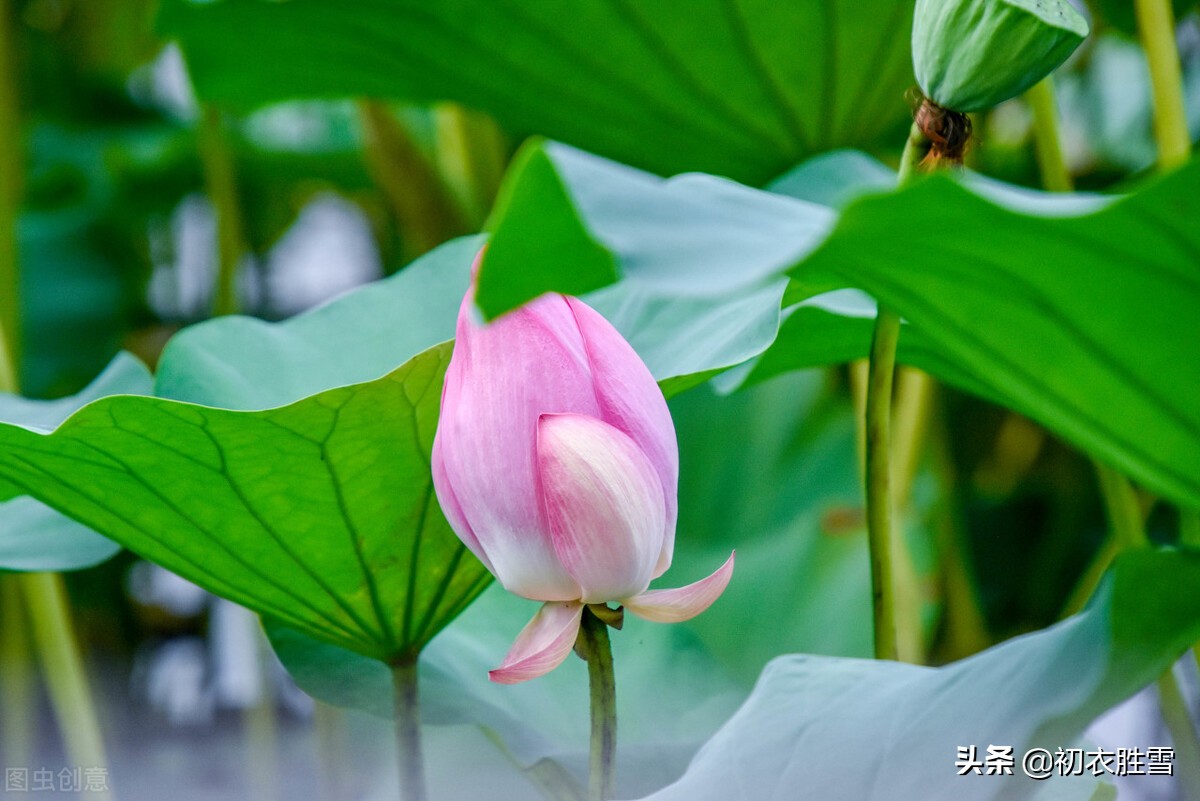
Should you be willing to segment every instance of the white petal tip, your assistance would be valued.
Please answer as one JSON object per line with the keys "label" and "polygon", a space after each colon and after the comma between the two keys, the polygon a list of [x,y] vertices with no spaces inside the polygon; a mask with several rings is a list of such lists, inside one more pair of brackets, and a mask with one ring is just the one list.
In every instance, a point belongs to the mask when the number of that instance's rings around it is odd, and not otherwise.
{"label": "white petal tip", "polygon": [[515,684],[544,675],[560,665],[571,651],[577,639],[583,606],[577,602],[546,602],[518,636],[501,666],[489,672],[489,680],[501,684]]}
{"label": "white petal tip", "polygon": [[626,609],[639,617],[655,622],[674,623],[686,621],[702,613],[717,600],[727,587],[733,572],[736,550],[719,569],[706,578],[681,588],[648,591],[623,602]]}

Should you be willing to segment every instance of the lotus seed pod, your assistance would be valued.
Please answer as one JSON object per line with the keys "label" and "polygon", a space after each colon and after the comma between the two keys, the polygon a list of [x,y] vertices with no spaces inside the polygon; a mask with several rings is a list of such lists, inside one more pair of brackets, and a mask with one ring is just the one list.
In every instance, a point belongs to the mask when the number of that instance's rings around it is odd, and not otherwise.
{"label": "lotus seed pod", "polygon": [[1067,0],[917,0],[912,39],[915,75],[925,95],[941,106],[963,113],[987,109],[1025,91],[1059,66],[1087,36],[1088,23]]}

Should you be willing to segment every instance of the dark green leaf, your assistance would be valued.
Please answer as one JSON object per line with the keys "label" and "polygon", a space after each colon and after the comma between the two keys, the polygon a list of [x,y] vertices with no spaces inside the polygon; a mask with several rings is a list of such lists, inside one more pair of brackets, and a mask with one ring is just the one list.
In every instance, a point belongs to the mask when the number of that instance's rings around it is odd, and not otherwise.
{"label": "dark green leaf", "polygon": [[226,0],[217,4],[172,0],[164,4],[159,27],[182,43],[199,96],[209,101],[247,106],[300,97],[376,96],[418,101],[455,100],[490,113],[516,134],[542,133],[659,173],[705,170],[760,184],[807,154],[839,146],[863,146],[901,129],[908,111],[902,96],[913,83],[909,44],[913,0],[847,0],[819,3],[778,3],[759,0],[672,0],[648,3],[577,0],[530,3],[469,1],[363,0],[348,5],[329,0]]}

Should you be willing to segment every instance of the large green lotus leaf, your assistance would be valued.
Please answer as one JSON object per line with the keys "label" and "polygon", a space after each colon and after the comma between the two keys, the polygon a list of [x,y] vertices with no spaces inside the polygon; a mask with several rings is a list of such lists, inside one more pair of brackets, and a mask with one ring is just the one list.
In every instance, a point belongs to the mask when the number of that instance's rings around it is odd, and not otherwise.
{"label": "large green lotus leaf", "polygon": [[451,532],[434,498],[429,465],[443,375],[452,347],[447,342],[423,352],[376,381],[328,390],[283,407],[257,412],[230,411],[161,399],[122,396],[101,399],[83,408],[48,435],[13,426],[0,426],[0,498],[29,495],[207,589],[317,638],[381,660],[413,655],[484,588],[491,577]]}
{"label": "large green lotus leaf", "polygon": [[[19,497],[0,504],[0,569],[31,571],[64,571],[90,567],[107,559],[119,551],[119,545],[51,509],[33,498]],[[152,381],[149,371],[133,356],[121,352],[89,386],[76,395],[52,401],[35,401],[12,395],[0,395],[0,420],[34,429],[51,430],[78,409],[91,401],[110,395],[145,395],[150,393]]]}
{"label": "large green lotus leaf", "polygon": [[[1200,278],[1194,268],[1200,230],[1189,221],[1200,212],[1200,163],[1193,163],[1116,202],[1025,193],[974,191],[939,175],[897,192],[858,199],[836,218],[824,207],[697,175],[663,181],[558,145],[533,145],[506,187],[480,277],[480,307],[491,316],[543,291],[581,283],[574,265],[608,259],[609,276],[593,270],[583,282],[591,289],[616,280],[682,296],[739,300],[785,273],[793,278],[784,302],[787,306],[838,288],[859,287],[899,311],[907,321],[902,356],[939,377],[1028,415],[1159,493],[1190,506],[1200,506],[1200,407],[1190,401],[1200,393],[1200,365],[1187,348],[1200,337]],[[560,221],[552,254],[514,222],[544,214]],[[828,361],[844,359],[859,335],[848,332],[832,338]],[[811,356],[820,341],[800,330],[776,347],[800,339]],[[827,296],[815,302],[826,312],[832,307]],[[850,320],[862,332],[863,317]]]}
{"label": "large green lotus leaf", "polygon": [[1038,784],[1022,776],[1019,761],[1014,776],[958,776],[954,765],[958,747],[976,745],[983,755],[989,745],[1011,745],[1019,756],[1032,746],[1053,750],[1070,745],[1096,717],[1155,679],[1200,635],[1200,556],[1194,553],[1145,551],[1121,556],[1104,586],[1085,612],[1049,629],[1009,641],[963,661],[936,669],[890,662],[799,656],[780,657],[767,668],[746,704],[699,753],[682,779],[646,801],[793,797],[796,788],[820,788],[821,798],[902,801],[985,801],[1031,797]]}
{"label": "large green lotus leaf", "polygon": [[821,3],[780,3],[767,0],[546,0],[536,3],[483,0],[358,0],[350,5],[330,0],[226,0],[217,4],[172,0],[163,4],[159,28],[181,42],[199,96],[210,101],[244,107],[298,97],[376,96],[416,101],[455,100],[490,113],[516,134],[541,133],[662,174],[701,169],[760,184],[806,155],[839,146],[863,146],[901,131],[907,115],[904,93],[913,83],[908,37],[914,0],[833,0]]}

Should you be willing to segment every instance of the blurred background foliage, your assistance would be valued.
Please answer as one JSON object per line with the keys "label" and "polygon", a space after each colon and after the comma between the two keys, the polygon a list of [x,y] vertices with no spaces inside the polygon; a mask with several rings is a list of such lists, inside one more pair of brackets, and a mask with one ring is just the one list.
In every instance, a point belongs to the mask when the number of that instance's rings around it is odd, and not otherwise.
{"label": "blurred background foliage", "polygon": [[[801,109],[823,135],[763,153],[751,142],[682,153],[668,142],[672,113],[649,83],[608,131],[595,131],[571,116],[569,75],[542,75],[521,98],[477,95],[488,114],[448,102],[402,103],[397,94],[437,99],[438,85],[410,91],[379,51],[401,60],[415,37],[390,20],[387,0],[348,4],[331,26],[376,31],[356,62],[306,12],[325,8],[308,0],[296,0],[294,25],[263,40],[216,21],[207,29],[204,6],[173,0],[56,0],[0,0],[9,35],[0,52],[17,99],[15,139],[3,142],[3,157],[18,177],[17,259],[20,266],[20,370],[24,394],[44,399],[77,392],[123,347],[152,365],[169,335],[185,324],[234,311],[269,319],[283,319],[356,285],[390,274],[443,241],[481,228],[514,147],[529,133],[544,133],[662,173],[704,168],[762,185],[811,153],[853,146],[895,163],[909,112],[902,95],[912,85],[905,25],[885,28],[883,88],[863,93],[857,106]],[[672,401],[682,448],[682,486],[679,573],[691,577],[735,544],[762,582],[738,588],[691,628],[740,680],[750,681],[769,657],[789,650],[864,657],[870,653],[870,613],[856,460],[849,371],[843,367],[776,380],[726,399],[706,385]],[[928,425],[930,446],[915,480],[909,533],[923,596],[932,662],[949,661],[1060,618],[1106,537],[1107,525],[1090,460],[1024,418],[952,389],[941,389]],[[1093,7],[1094,33],[1056,77],[1068,166],[1081,190],[1117,190],[1149,172],[1155,156],[1145,62],[1122,3],[1106,0]],[[157,587],[124,553],[100,566],[69,575],[78,621],[95,659],[123,666],[147,647],[209,631],[211,607]],[[968,166],[1011,183],[1040,187],[1029,107],[1018,98],[978,117]],[[1200,25],[1190,3],[1176,3],[1192,139],[1200,130]],[[191,36],[208,95],[228,102],[197,103],[176,35]],[[798,621],[793,630],[755,629],[770,641],[746,640],[738,622],[763,613]],[[1145,496],[1152,537],[1175,530],[1174,511]],[[489,68],[482,56],[455,72],[475,77]],[[239,3],[229,13],[256,13],[255,3]]]}

